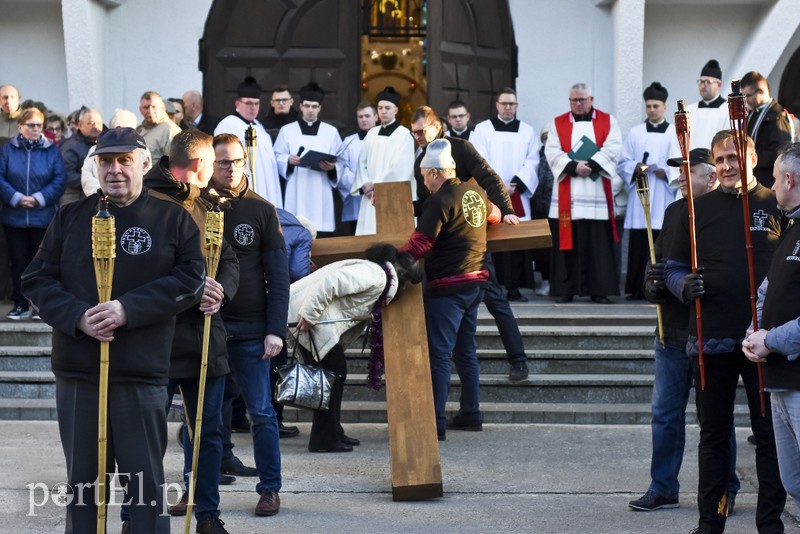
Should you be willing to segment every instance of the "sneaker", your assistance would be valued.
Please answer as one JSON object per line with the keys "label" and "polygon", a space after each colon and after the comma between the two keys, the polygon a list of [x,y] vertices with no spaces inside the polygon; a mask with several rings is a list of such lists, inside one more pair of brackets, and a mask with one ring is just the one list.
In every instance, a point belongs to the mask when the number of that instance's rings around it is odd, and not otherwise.
{"label": "sneaker", "polygon": [[479,420],[468,420],[464,418],[459,414],[456,414],[446,425],[446,429],[469,431],[473,431],[475,432],[482,431],[482,422]]}
{"label": "sneaker", "polygon": [[229,534],[227,530],[223,528],[224,523],[218,516],[212,516],[202,521],[198,521],[196,528],[196,533],[201,534]]}
{"label": "sneaker", "polygon": [[535,295],[540,296],[549,296],[550,290],[550,286],[549,281],[545,280],[543,280],[539,288],[538,288],[534,291]]}
{"label": "sneaker", "polygon": [[264,490],[260,493],[260,497],[255,509],[255,515],[260,516],[272,516],[278,513],[280,508],[280,499],[278,493],[272,490]]}
{"label": "sneaker", "polygon": [[279,425],[279,438],[290,438],[299,435],[299,428],[296,426],[284,426],[282,422]]}
{"label": "sneaker", "polygon": [[168,507],[168,511],[169,515],[174,516],[185,516],[188,504],[188,491],[184,491],[181,496],[181,497],[177,503]]}
{"label": "sneaker", "polygon": [[257,468],[245,466],[239,458],[234,456],[229,460],[223,460],[221,467],[221,474],[228,474],[237,476],[252,477],[258,476]]}
{"label": "sneaker", "polygon": [[529,371],[528,366],[526,361],[518,362],[510,364],[509,381],[518,381],[525,380],[529,375]]}
{"label": "sneaker", "polygon": [[17,306],[7,313],[5,317],[10,320],[26,320],[30,319],[31,315],[29,309],[24,309],[20,306]]}
{"label": "sneaker", "polygon": [[641,511],[652,511],[660,509],[677,508],[679,507],[679,500],[677,495],[669,497],[662,496],[657,494],[652,490],[648,490],[641,498],[629,502],[629,507],[634,510]]}
{"label": "sneaker", "polygon": [[31,319],[35,321],[41,321],[41,318],[38,312],[36,311],[32,311],[31,314]]}

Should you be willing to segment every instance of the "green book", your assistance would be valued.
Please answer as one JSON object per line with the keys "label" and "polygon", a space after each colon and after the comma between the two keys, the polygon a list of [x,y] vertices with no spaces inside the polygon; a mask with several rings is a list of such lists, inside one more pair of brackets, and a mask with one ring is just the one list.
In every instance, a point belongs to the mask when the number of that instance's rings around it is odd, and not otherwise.
{"label": "green book", "polygon": [[[593,155],[599,151],[599,147],[590,139],[584,135],[573,147],[573,148],[567,155],[573,160],[581,160],[588,161]],[[594,171],[589,177],[593,180],[600,178],[600,174]]]}

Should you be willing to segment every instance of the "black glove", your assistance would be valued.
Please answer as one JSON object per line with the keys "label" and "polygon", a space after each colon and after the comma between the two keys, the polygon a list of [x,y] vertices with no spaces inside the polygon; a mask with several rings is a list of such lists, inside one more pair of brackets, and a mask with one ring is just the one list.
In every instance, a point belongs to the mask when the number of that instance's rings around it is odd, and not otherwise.
{"label": "black glove", "polygon": [[644,295],[647,300],[652,303],[661,303],[666,300],[668,293],[664,280],[665,278],[665,263],[656,263],[648,267],[644,287]]}
{"label": "black glove", "polygon": [[704,283],[702,273],[699,269],[697,273],[690,273],[685,276],[683,280],[684,284],[683,295],[685,301],[690,302],[698,298],[702,298],[705,293]]}

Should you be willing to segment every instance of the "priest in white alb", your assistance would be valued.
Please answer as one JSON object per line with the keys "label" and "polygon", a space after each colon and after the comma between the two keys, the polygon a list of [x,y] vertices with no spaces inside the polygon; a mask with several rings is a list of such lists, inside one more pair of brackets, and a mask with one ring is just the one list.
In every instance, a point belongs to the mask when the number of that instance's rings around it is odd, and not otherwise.
{"label": "priest in white alb", "polygon": [[647,176],[650,204],[650,214],[654,241],[661,229],[666,208],[675,199],[675,191],[669,187],[670,173],[667,164],[670,154],[672,140],[676,138],[675,127],[665,120],[666,102],[669,91],[658,82],[653,82],[643,93],[647,118],[644,122],[633,127],[625,140],[616,171],[628,187],[628,200],[624,226],[629,234],[628,258],[625,291],[628,295],[628,300],[644,300],[643,288],[646,266],[649,259],[649,243],[646,230],[646,219],[642,205],[637,196],[637,186],[634,179],[634,173],[638,165],[644,163],[648,165]]}
{"label": "priest in white alb", "polygon": [[571,88],[569,96],[570,112],[557,116],[549,126],[545,155],[555,178],[549,215],[552,236],[553,260],[551,267],[550,293],[561,303],[571,302],[575,296],[589,296],[594,303],[609,304],[608,296],[619,294],[613,243],[619,241],[614,214],[614,204],[611,192],[611,181],[615,174],[622,145],[622,136],[617,120],[611,115],[594,108],[591,88],[585,84],[576,84]]}
{"label": "priest in white alb", "polygon": [[283,203],[280,185],[280,180],[271,138],[262,125],[256,118],[260,110],[261,88],[254,78],[248,76],[237,88],[237,98],[234,103],[235,107],[235,112],[220,121],[214,131],[215,136],[224,133],[233,134],[247,147],[245,133],[250,124],[254,126],[256,134],[256,147],[255,168],[256,180],[254,185],[250,173],[249,164],[247,170],[248,181],[253,191],[270,202],[277,208],[283,208]]}
{"label": "priest in white alb", "polygon": [[[286,180],[284,209],[297,216],[303,216],[310,220],[318,230],[318,237],[329,237],[336,230],[336,220],[334,208],[333,192],[338,182],[337,158],[340,154],[342,147],[341,139],[335,127],[319,120],[324,92],[316,82],[311,82],[300,89],[300,118],[282,127],[279,132],[274,147],[279,171]],[[304,160],[302,155],[311,156],[315,152],[321,155],[315,162]]]}
{"label": "priest in white alb", "polygon": [[351,191],[351,195],[364,195],[368,201],[361,201],[356,230],[356,235],[370,235],[376,233],[376,217],[372,199],[374,192],[374,184],[381,183],[407,181],[412,194],[412,200],[416,200],[416,185],[413,172],[414,160],[414,142],[409,130],[396,120],[401,97],[392,86],[388,86],[377,95],[377,110],[380,126],[373,127],[365,136],[359,160],[358,170]]}

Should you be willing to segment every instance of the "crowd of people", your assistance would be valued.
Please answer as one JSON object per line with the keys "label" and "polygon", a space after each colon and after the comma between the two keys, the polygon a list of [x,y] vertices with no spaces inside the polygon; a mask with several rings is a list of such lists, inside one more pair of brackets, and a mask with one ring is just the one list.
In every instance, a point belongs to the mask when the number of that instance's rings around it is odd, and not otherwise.
{"label": "crowd of people", "polygon": [[[800,241],[791,242],[799,206],[800,145],[794,144],[797,121],[772,98],[765,77],[749,71],[740,81],[749,113],[746,170],[738,162],[718,62],[709,60],[697,80],[701,101],[690,106],[692,133],[687,175],[675,130],[666,117],[668,89],[655,81],[642,93],[647,119],[624,136],[614,116],[595,107],[591,87],[580,82],[569,88],[569,109],[539,130],[516,117],[520,103],[512,87],[495,95],[496,116],[473,125],[466,103],[454,100],[441,118],[430,106],[418,107],[404,127],[398,118],[401,95],[391,86],[355,109],[358,131],[346,137],[322,119],[325,90],[314,81],[298,89],[299,112],[287,85],[272,89],[268,113],[262,113],[263,90],[251,76],[239,83],[232,113],[220,120],[205,113],[199,91],[168,99],[151,90],[140,97],[141,122],[129,111],[118,109],[107,127],[99,111],[85,106],[64,119],[36,101],[22,102],[15,86],[0,86],[0,216],[5,236],[0,242],[0,277],[13,301],[9,320],[40,319],[53,326],[53,371],[56,376],[59,426],[72,487],[95,479],[97,411],[71,407],[96,405],[99,342],[111,342],[109,460],[122,474],[146,473],[126,480],[131,506],[122,507],[123,532],[169,532],[163,496],[167,409],[176,393],[184,399],[184,483],[189,487],[193,438],[200,442],[193,504],[198,532],[222,533],[219,487],[238,475],[258,478],[256,515],[271,516],[280,510],[281,464],[279,439],[297,436],[297,427],[286,426],[272,394],[289,345],[337,375],[329,411],[315,413],[308,448],[311,453],[350,452],[360,443],[341,426],[341,402],[347,370],[344,348],[363,332],[368,314],[371,336],[380,331],[380,313],[408,284],[425,280],[424,302],[438,440],[446,440],[447,430],[482,431],[476,339],[477,307],[483,301],[495,320],[506,352],[511,382],[529,377],[526,351],[509,302],[529,300],[519,289],[536,285],[533,264],[543,278],[536,292],[564,305],[581,296],[604,305],[620,292],[620,237],[629,231],[626,289],[628,299],[658,302],[664,311],[663,340],[656,338],[651,485],[630,508],[647,511],[678,506],[687,396],[694,382],[700,427],[699,533],[722,533],[736,496],[733,396],[741,375],[748,394],[759,478],[758,532],[781,532],[786,492],[800,500],[795,370],[798,338],[792,271]],[[376,233],[375,185],[407,181],[418,224],[404,247],[374,246],[363,260],[344,260],[317,270],[310,258],[312,238]],[[116,219],[118,253],[112,301],[99,304],[88,260],[91,253],[91,218],[102,195]],[[533,218],[548,219],[553,238],[551,250],[487,253],[487,224],[516,224]],[[747,175],[761,324],[751,325],[739,179]],[[216,277],[206,276],[202,240],[208,209],[218,204],[225,215],[224,240]],[[67,506],[67,531],[86,532],[95,528],[94,486],[85,483],[81,504]],[[636,198],[636,179],[645,173],[658,261],[650,263],[645,211]],[[234,429],[252,433],[255,467],[248,467],[234,454],[230,436]],[[462,384],[458,414],[448,419],[445,414],[453,360]],[[763,364],[773,406],[761,414],[755,362]],[[212,316],[206,382],[199,384],[204,317]],[[696,208],[697,239],[691,241],[686,193],[690,181]],[[191,435],[201,390],[204,394],[200,437]],[[186,515],[190,493],[186,491],[167,513]],[[694,300],[707,309],[705,330],[698,332]],[[332,317],[351,317],[350,321],[329,325]],[[424,274],[415,261],[424,258]]]}

